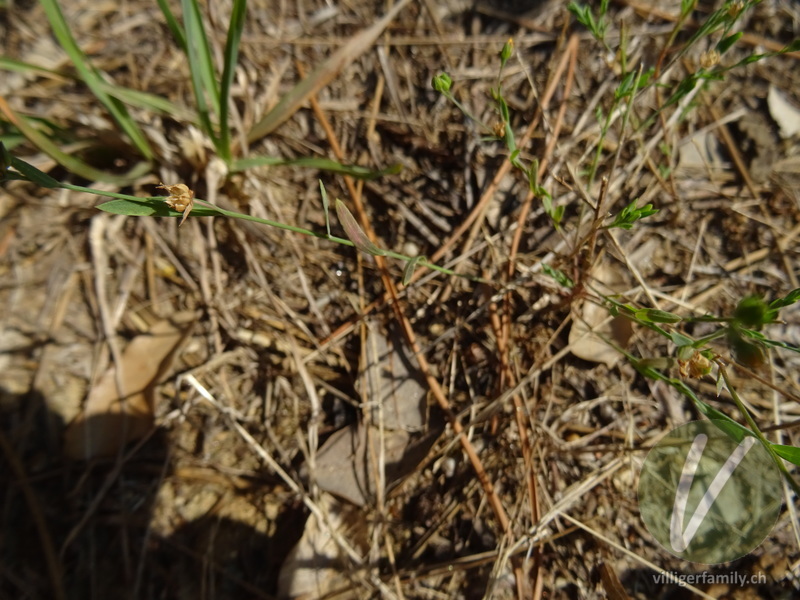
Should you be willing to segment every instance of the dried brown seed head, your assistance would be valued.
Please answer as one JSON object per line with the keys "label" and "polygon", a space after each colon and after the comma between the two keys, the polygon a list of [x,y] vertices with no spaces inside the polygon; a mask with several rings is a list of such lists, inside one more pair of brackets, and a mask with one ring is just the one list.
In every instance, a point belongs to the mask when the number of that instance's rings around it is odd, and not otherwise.
{"label": "dried brown seed head", "polygon": [[506,123],[502,121],[494,122],[493,128],[493,132],[495,136],[501,139],[505,137],[506,129]]}
{"label": "dried brown seed head", "polygon": [[194,192],[188,188],[185,184],[179,183],[180,184],[166,185],[162,183],[156,187],[165,190],[170,194],[166,199],[167,204],[171,209],[184,214],[178,226],[182,225],[190,213],[194,205]]}
{"label": "dried brown seed head", "polygon": [[681,377],[687,377],[698,379],[710,374],[712,369],[712,364],[707,358],[698,352],[695,352],[689,360],[678,360]]}
{"label": "dried brown seed head", "polygon": [[717,50],[713,49],[703,53],[700,58],[700,63],[703,68],[709,69],[719,64],[721,57],[720,53]]}

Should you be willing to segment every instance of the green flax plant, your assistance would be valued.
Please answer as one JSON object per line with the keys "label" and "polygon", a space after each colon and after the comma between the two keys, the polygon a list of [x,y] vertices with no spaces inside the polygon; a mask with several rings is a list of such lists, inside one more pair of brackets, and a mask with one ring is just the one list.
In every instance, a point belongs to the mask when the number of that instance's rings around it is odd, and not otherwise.
{"label": "green flax plant", "polygon": [[[596,291],[593,299],[607,308],[610,315],[621,316],[668,339],[675,347],[675,356],[654,359],[637,358],[611,340],[605,340],[624,355],[642,376],[664,382],[689,398],[699,412],[712,420],[734,439],[741,440],[743,436],[754,436],[764,446],[795,492],[800,493],[800,486],[791,476],[783,460],[800,466],[800,448],[770,442],[758,426],[733,385],[724,356],[712,345],[719,341],[725,341],[735,362],[745,365],[760,365],[773,349],[800,353],[800,348],[767,337],[761,331],[765,326],[778,322],[779,310],[800,301],[800,290],[795,290],[770,302],[754,297],[742,298],[731,317],[685,317],[657,309],[637,307]],[[626,37],[623,29],[617,54],[619,78],[606,113],[598,107],[596,117],[600,126],[599,140],[586,171],[589,190],[603,160],[604,142],[614,124],[619,122],[621,140],[627,128],[643,131],[666,109],[681,102],[699,85],[714,79],[722,79],[730,69],[798,49],[800,42],[795,42],[776,52],[761,54],[754,53],[728,67],[719,67],[719,58],[741,38],[741,32],[732,33],[732,29],[744,10],[753,6],[756,2],[728,2],[699,25],[679,54],[684,54],[691,45],[713,36],[717,40],[710,61],[695,72],[688,75],[675,86],[671,95],[649,115],[635,122],[633,108],[642,91],[659,84],[659,67],[631,67],[626,52]],[[447,73],[441,73],[432,80],[433,88],[491,134],[487,139],[504,141],[511,164],[525,177],[557,229],[562,223],[564,207],[554,208],[552,198],[535,179],[539,164],[526,165],[521,161],[511,128],[509,111],[500,83],[491,89],[491,97],[502,120],[503,131],[492,131],[456,99],[452,92],[453,80]],[[718,389],[727,388],[745,426],[700,398],[688,384],[687,379],[715,376]],[[642,204],[635,199],[615,214],[598,217],[592,229],[597,232],[616,228],[628,230],[659,211],[650,204]],[[607,40],[607,2],[601,2],[596,12],[590,6],[573,3],[568,8],[607,50],[611,50]],[[678,330],[680,325],[698,321],[716,322],[719,326],[713,333],[695,340]],[[683,0],[679,19],[665,49],[673,44],[677,35],[687,23],[695,4],[693,0]],[[565,288],[575,291],[578,285],[559,269],[543,264],[542,270]],[[509,41],[501,52],[501,73],[513,47]],[[669,372],[676,366],[680,372],[677,377]],[[594,233],[583,240],[594,239]]]}
{"label": "green flax plant", "polygon": [[370,255],[396,259],[405,263],[403,283],[408,284],[416,268],[426,268],[446,274],[460,277],[479,283],[492,284],[488,280],[458,273],[428,261],[425,256],[409,256],[379,247],[370,241],[344,203],[338,198],[335,202],[335,209],[340,223],[348,239],[337,237],[331,234],[328,194],[320,180],[320,186],[326,226],[326,232],[317,232],[292,225],[224,209],[194,197],[190,190],[181,184],[174,186],[162,186],[172,193],[175,188],[184,188],[186,201],[178,205],[174,196],[140,197],[61,182],[57,180],[28,163],[14,156],[0,142],[0,183],[15,180],[27,181],[44,188],[68,190],[93,194],[113,199],[97,206],[100,210],[113,214],[136,216],[178,217],[185,219],[190,212],[193,217],[223,217],[249,221],[355,248]]}

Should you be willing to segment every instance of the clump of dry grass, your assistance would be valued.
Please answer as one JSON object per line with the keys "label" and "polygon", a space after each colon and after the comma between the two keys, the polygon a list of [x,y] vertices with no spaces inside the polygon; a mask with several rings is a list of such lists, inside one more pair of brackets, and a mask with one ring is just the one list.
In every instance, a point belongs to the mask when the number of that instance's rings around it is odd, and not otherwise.
{"label": "clump of dry grass", "polygon": [[[4,482],[0,597],[275,597],[305,565],[333,597],[666,597],[673,588],[652,579],[656,570],[685,572],[690,568],[658,547],[639,519],[636,486],[644,454],[673,426],[699,417],[697,407],[663,381],[645,378],[619,354],[580,351],[585,341],[572,336],[597,288],[633,304],[686,315],[731,315],[740,299],[753,293],[775,298],[797,287],[797,137],[781,138],[768,110],[769,86],[797,94],[793,53],[743,66],[688,93],[637,130],[680,82],[698,72],[716,38],[680,53],[707,14],[701,6],[676,30],[675,13],[628,1],[610,7],[604,41],[614,50],[624,37],[627,65],[658,65],[665,90],[652,86],[629,98],[617,96],[620,59],[575,24],[560,4],[530,7],[403,2],[370,42],[357,34],[382,16],[375,8],[250,2],[232,89],[233,149],[284,159],[322,157],[379,171],[400,163],[404,171],[372,180],[322,174],[330,195],[345,198],[365,232],[377,245],[489,281],[490,285],[420,270],[403,286],[403,263],[311,237],[231,219],[160,219],[99,213],[90,194],[8,182],[1,197],[0,254],[7,283],[3,288],[1,475]],[[231,210],[324,233],[317,172],[286,165],[224,173],[213,141],[185,115],[130,110],[153,148],[156,167],[119,191],[150,197],[159,182],[186,182],[198,197]],[[15,132],[13,114],[40,119],[50,136],[93,168],[125,173],[141,160],[82,84],[69,76],[69,64],[53,43],[39,5],[7,9],[0,27],[4,56],[47,66],[57,72],[9,75],[0,96],[4,139]],[[188,309],[200,315],[165,378],[155,381],[154,430],[105,458],[73,463],[61,455],[61,436],[100,377],[152,323]],[[118,85],[163,96],[179,108],[193,105],[189,69],[153,6],[138,2],[114,11],[74,2],[63,7],[79,47]],[[393,435],[366,392],[367,347],[382,330],[400,336],[425,400],[425,426],[406,435],[415,450],[394,478],[386,442]],[[758,370],[730,364],[732,383],[760,426],[776,441],[795,446],[798,359],[790,353],[772,353]],[[779,597],[795,587],[798,551],[793,495],[766,543],[729,569],[768,575],[765,585],[697,591],[711,597]],[[364,454],[374,485],[359,506],[329,497],[313,471],[334,431],[372,425]],[[724,59],[731,65],[761,48],[777,51],[791,41],[793,7],[762,1],[741,24],[746,34]],[[445,69],[453,79],[452,96],[490,127],[502,121],[491,92],[500,84],[520,161],[552,197],[551,209],[509,158],[508,140],[483,141],[484,131],[430,88],[430,79]],[[659,359],[672,356],[669,342],[636,323],[627,333],[632,356]],[[600,228],[636,198],[660,210],[628,230]],[[211,52],[222,54],[230,6],[212,2],[206,16]],[[58,179],[84,185],[32,145],[20,144],[12,152]],[[717,398],[712,379],[685,383],[715,409],[736,416],[728,394]],[[797,309],[790,307],[769,335],[797,345]],[[511,36],[516,53],[499,75],[497,53]],[[709,334],[707,323],[689,323],[683,332],[696,338]],[[398,357],[378,369],[399,378]],[[247,141],[266,113],[277,116]],[[329,56],[350,57],[333,70]],[[296,92],[300,80],[321,84]],[[556,229],[553,207],[563,212]]]}

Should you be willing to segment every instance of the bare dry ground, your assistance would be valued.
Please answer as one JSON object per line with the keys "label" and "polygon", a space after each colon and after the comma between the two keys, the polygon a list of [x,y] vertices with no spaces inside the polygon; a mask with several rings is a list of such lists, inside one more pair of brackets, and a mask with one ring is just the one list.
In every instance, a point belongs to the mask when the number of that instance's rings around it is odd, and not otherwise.
{"label": "bare dry ground", "polygon": [[[799,287],[800,150],[790,122],[800,94],[798,55],[779,56],[737,68],[693,94],[639,131],[615,122],[602,144],[597,176],[587,190],[587,172],[601,140],[596,108],[609,112],[620,63],[557,2],[408,1],[374,45],[345,65],[338,77],[269,136],[247,145],[249,156],[326,157],[375,169],[403,165],[400,173],[362,182],[302,167],[257,168],[224,177],[205,138],[181,118],[132,109],[156,151],[156,167],[123,192],[158,196],[157,184],[184,182],[200,197],[234,210],[322,232],[326,229],[318,181],[370,224],[381,247],[428,258],[494,285],[428,272],[404,289],[402,262],[375,258],[325,240],[223,218],[136,218],[98,212],[94,195],[9,183],[0,192],[0,300],[3,310],[0,337],[0,598],[270,598],[305,593],[307,598],[690,598],[695,592],[655,579],[657,571],[759,574],[755,585],[699,584],[708,598],[791,598],[800,593],[800,536],[794,495],[788,492],[776,526],[761,546],[737,562],[712,568],[680,561],[661,548],[642,524],[637,501],[638,477],[646,452],[673,427],[701,417],[689,400],[664,383],[643,378],[622,355],[569,337],[585,314],[584,297],[603,280],[626,301],[687,315],[728,314],[747,294],[775,297]],[[389,3],[251,0],[233,92],[236,131],[246,132],[305,75],[389,9]],[[192,106],[189,71],[154,1],[63,0],[62,6],[81,48],[118,84]],[[58,127],[52,139],[102,169],[124,173],[138,158],[86,88],[69,78],[4,72],[0,95],[15,111]],[[629,65],[671,64],[662,81],[638,98],[632,120],[643,122],[719,39],[704,40],[674,63],[661,53],[674,28],[678,2],[620,1],[611,3],[607,39],[614,49],[624,28]],[[499,73],[498,51],[510,37],[516,50],[501,79],[523,160],[541,160],[542,183],[565,213],[558,231],[520,173],[508,168],[507,149],[431,88],[431,77],[444,70],[452,76],[456,99],[491,127],[500,120],[489,93]],[[737,366],[724,342],[713,346],[727,361],[737,389],[762,427],[798,421],[800,380],[796,355],[774,352],[757,372]],[[0,38],[5,56],[70,71],[37,2],[12,1],[0,7]],[[740,21],[745,35],[723,62],[782,47],[799,36],[800,8],[788,0],[764,0]],[[592,205],[614,215],[636,197],[661,211],[631,228],[591,232]],[[667,357],[674,349],[648,329],[633,325],[626,348],[635,357]],[[214,50],[221,53],[231,2],[208,3],[206,18]],[[717,397],[712,377],[685,382],[710,404],[739,419],[727,392]],[[13,152],[59,179],[87,185],[24,143]],[[800,312],[787,309],[769,335],[800,344]],[[121,409],[106,402],[125,376],[147,388]],[[670,47],[678,49],[714,6],[702,1]],[[768,434],[785,444],[800,445],[796,427],[779,427]],[[544,263],[583,284],[569,290],[542,271]],[[769,100],[772,88],[790,104],[781,114]],[[699,323],[683,331],[697,337],[709,332]],[[422,361],[407,344],[412,333]]]}

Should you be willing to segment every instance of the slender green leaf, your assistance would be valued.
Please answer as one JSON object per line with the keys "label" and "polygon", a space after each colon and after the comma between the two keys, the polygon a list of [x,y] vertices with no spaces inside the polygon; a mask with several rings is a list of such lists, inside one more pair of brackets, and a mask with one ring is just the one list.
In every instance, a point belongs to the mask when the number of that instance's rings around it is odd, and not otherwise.
{"label": "slender green leaf", "polygon": [[753,339],[764,346],[780,348],[795,352],[800,354],[800,347],[776,340],[768,338],[760,332],[744,328],[737,328],[737,332],[743,336]]}
{"label": "slender green leaf", "polygon": [[747,437],[756,437],[754,434],[737,423],[733,423],[727,420],[711,419],[711,422],[719,429],[728,435],[733,440],[738,443],[740,443]]}
{"label": "slender green leaf", "polygon": [[224,62],[220,93],[220,150],[224,161],[230,164],[231,156],[229,123],[230,93],[238,57],[239,46],[244,25],[247,4],[246,0],[234,0],[228,32],[224,54]]}
{"label": "slender green leaf", "polygon": [[71,172],[88,180],[101,181],[123,185],[127,185],[150,170],[150,164],[142,162],[136,165],[126,175],[114,175],[100,171],[71,155],[64,152],[47,136],[42,134],[29,124],[25,118],[18,115],[8,106],[0,102],[9,119],[31,143]]}
{"label": "slender green leaf", "polygon": [[196,104],[201,123],[205,132],[213,141],[217,147],[218,140],[211,121],[210,111],[219,116],[220,97],[216,79],[216,72],[204,27],[200,9],[196,0],[181,0],[187,45],[187,54]]}
{"label": "slender green leaf", "polygon": [[724,38],[717,44],[716,49],[720,54],[724,54],[728,50],[743,36],[743,32],[738,32]]}
{"label": "slender green leaf", "polygon": [[163,97],[153,94],[119,86],[115,86],[102,81],[99,86],[106,91],[108,95],[114,97],[128,105],[142,108],[178,119],[187,122],[198,125],[197,115],[191,111],[177,105]]}
{"label": "slender green leaf", "polygon": [[398,174],[402,169],[402,165],[397,164],[378,171],[356,165],[345,165],[330,159],[319,157],[304,157],[296,159],[286,159],[274,157],[253,157],[234,161],[231,167],[231,172],[240,172],[251,168],[265,166],[297,166],[318,169],[350,176],[358,179],[371,180],[388,175]]}
{"label": "slender green leaf", "polygon": [[41,2],[54,33],[60,44],[70,58],[84,83],[88,86],[94,95],[105,107],[141,154],[150,161],[154,158],[154,154],[145,136],[120,101],[106,93],[102,85],[105,81],[99,71],[90,64],[73,37],[56,0],[42,0]]}
{"label": "slender green leaf", "polygon": [[778,456],[796,465],[800,466],[800,448],[785,445],[771,444],[772,448]]}
{"label": "slender green leaf", "polygon": [[676,332],[672,332],[670,335],[671,340],[675,345],[679,347],[686,346],[690,346],[695,342],[692,339],[680,333]]}
{"label": "slender green leaf", "polygon": [[754,435],[751,431],[728,416],[697,397],[694,393],[683,381],[672,379],[667,379],[667,382],[671,384],[674,388],[690,398],[701,413],[711,420],[720,421],[727,423],[729,429],[725,431],[731,431],[738,430],[740,435]]}
{"label": "slender green leaf", "polygon": [[417,267],[420,262],[428,262],[424,256],[417,256],[409,260],[406,265],[404,269],[402,282],[404,286],[408,285],[412,278]]}
{"label": "slender green leaf", "polygon": [[55,189],[60,187],[60,183],[56,180],[45,173],[26,162],[12,157],[11,162],[11,166],[24,176],[26,180],[33,182],[42,187],[50,189]]}
{"label": "slender green leaf", "polygon": [[683,319],[679,315],[661,310],[648,308],[648,309],[637,310],[633,317],[640,321],[651,323],[678,323]]}
{"label": "slender green leaf", "polygon": [[165,18],[168,27],[174,39],[183,52],[188,55],[188,49],[185,32],[172,11],[167,0],[156,0]]}
{"label": "slender green leaf", "polygon": [[754,435],[751,431],[720,411],[698,398],[694,392],[681,380],[668,377],[659,371],[649,366],[641,360],[636,359],[628,353],[624,353],[636,370],[646,377],[667,383],[675,389],[689,398],[700,412],[709,419],[722,421],[726,423],[726,432],[735,432],[735,435]]}
{"label": "slender green leaf", "polygon": [[[176,105],[165,98],[152,94],[115,85],[102,79],[98,81],[98,86],[109,95],[129,105],[156,111],[186,121],[194,122],[197,118],[192,112]],[[16,60],[0,55],[0,69],[11,71],[33,74],[63,80],[73,80],[77,78],[73,75]]]}
{"label": "slender green leaf", "polygon": [[151,203],[144,199],[142,201],[124,200],[111,200],[97,206],[98,209],[113,214],[135,216],[150,216],[154,215],[161,216],[170,216],[171,209],[163,202]]}
{"label": "slender green leaf", "polygon": [[566,288],[574,288],[574,281],[562,271],[552,267],[546,263],[542,263],[542,269],[544,273],[552,278],[561,285]]}
{"label": "slender green leaf", "polygon": [[16,60],[6,56],[0,56],[0,69],[28,74],[34,74],[46,77],[62,79],[73,79],[75,78],[67,74],[22,61]]}
{"label": "slender green leaf", "polygon": [[323,180],[319,180],[320,189],[321,193],[326,227],[326,233],[330,238],[331,232],[330,226],[329,211],[329,201],[327,192],[322,181]]}
{"label": "slender green leaf", "polygon": [[790,291],[785,297],[773,300],[770,304],[770,308],[775,309],[779,309],[784,307],[789,306],[800,301],[800,288]]}
{"label": "slender green leaf", "polygon": [[[166,203],[163,198],[157,197],[151,198],[134,198],[116,199],[103,203],[95,207],[105,212],[122,215],[139,216],[183,217],[184,213],[171,209]],[[203,217],[222,216],[222,212],[212,207],[196,205],[192,211],[192,217]]]}
{"label": "slender green leaf", "polygon": [[800,51],[800,38],[798,38],[788,44],[787,46],[780,50],[780,53],[796,52]]}

